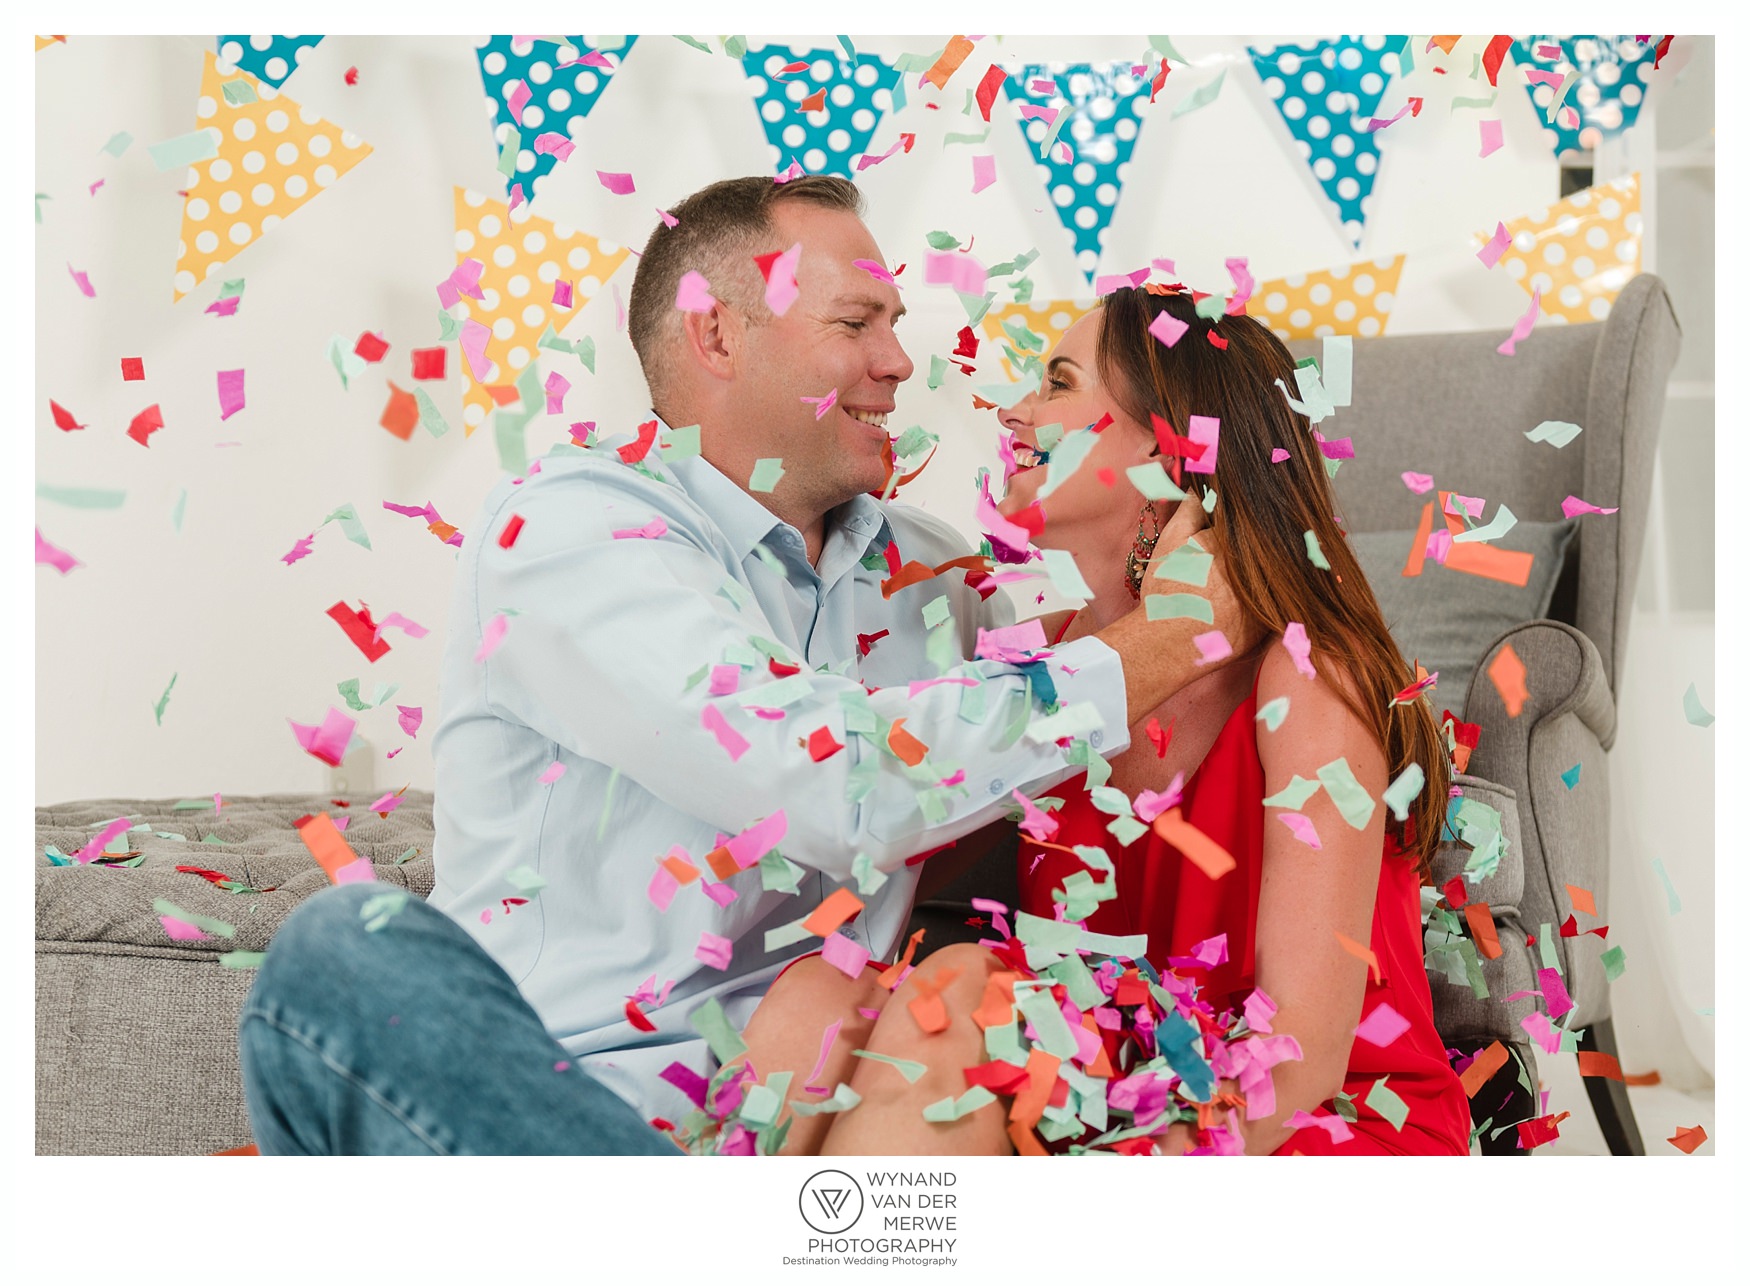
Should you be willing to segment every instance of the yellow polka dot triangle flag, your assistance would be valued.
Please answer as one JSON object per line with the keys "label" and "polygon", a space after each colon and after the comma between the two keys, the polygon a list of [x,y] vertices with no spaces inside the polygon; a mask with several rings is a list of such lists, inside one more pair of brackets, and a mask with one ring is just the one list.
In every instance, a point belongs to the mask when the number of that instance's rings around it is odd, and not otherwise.
{"label": "yellow polka dot triangle flag", "polygon": [[512,211],[506,203],[460,187],[454,189],[458,270],[438,288],[440,304],[461,321],[459,338],[467,384],[463,397],[465,432],[472,434],[495,404],[507,403],[515,394],[514,382],[536,357],[539,342],[550,325],[557,333],[628,258],[628,251],[531,214],[525,202]]}
{"label": "yellow polka dot triangle flag", "polygon": [[152,147],[161,170],[182,163],[190,166],[174,286],[177,301],[357,164],[372,150],[369,145],[286,97],[279,90],[207,53],[201,84],[195,132]]}
{"label": "yellow polka dot triangle flag", "polygon": [[1024,361],[1033,358],[1043,361],[1074,322],[1091,310],[1092,304],[1066,300],[1054,300],[1041,303],[1015,303],[992,309],[984,315],[981,324],[986,336],[1003,347],[1003,367],[1011,381],[1020,377],[1011,360],[1010,352]]}
{"label": "yellow polka dot triangle flag", "polygon": [[1543,314],[1569,322],[1582,323],[1604,318],[1623,287],[1640,271],[1642,228],[1638,172],[1575,193],[1551,206],[1502,225],[1508,242],[1499,255],[1499,266],[1529,294],[1537,291]]}
{"label": "yellow polka dot triangle flag", "polygon": [[1336,335],[1372,337],[1385,333],[1405,256],[1400,254],[1393,257],[1342,265],[1326,270],[1289,276],[1259,283],[1247,306],[1246,312],[1285,340]]}

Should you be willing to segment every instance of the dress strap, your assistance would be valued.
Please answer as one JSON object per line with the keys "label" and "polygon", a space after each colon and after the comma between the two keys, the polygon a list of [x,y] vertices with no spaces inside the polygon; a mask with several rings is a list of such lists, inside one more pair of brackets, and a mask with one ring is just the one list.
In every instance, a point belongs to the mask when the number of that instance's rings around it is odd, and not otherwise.
{"label": "dress strap", "polygon": [[1050,641],[1053,646],[1060,642],[1078,613],[1079,608],[1071,611],[1060,628],[1056,637]]}

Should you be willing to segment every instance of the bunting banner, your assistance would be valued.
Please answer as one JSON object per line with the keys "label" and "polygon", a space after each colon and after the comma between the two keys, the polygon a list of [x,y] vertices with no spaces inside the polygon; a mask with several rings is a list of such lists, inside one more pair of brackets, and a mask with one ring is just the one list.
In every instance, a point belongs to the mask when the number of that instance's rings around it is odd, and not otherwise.
{"label": "bunting banner", "polygon": [[894,92],[900,86],[900,72],[875,55],[860,52],[853,61],[842,51],[767,46],[746,52],[741,60],[768,143],[774,172],[781,173],[794,161],[806,172],[856,179],[855,161],[865,153],[884,116],[893,109]]}
{"label": "bunting banner", "polygon": [[1406,255],[1391,257],[1343,265],[1322,271],[1289,276],[1259,283],[1245,311],[1284,340],[1346,335],[1372,338],[1385,332]]}
{"label": "bunting banner", "polygon": [[1345,236],[1357,248],[1361,243],[1379,163],[1378,135],[1368,130],[1392,75],[1397,72],[1405,36],[1346,37],[1309,44],[1250,47],[1248,52],[1262,83],[1318,184],[1334,208]]}
{"label": "bunting banner", "polygon": [[275,36],[267,35],[218,35],[217,40],[220,59],[277,88],[295,71],[307,53],[325,38],[321,35]]}
{"label": "bunting banner", "polygon": [[[507,147],[514,150],[514,167],[506,163],[506,192],[521,184],[523,200],[532,200],[537,182],[568,154],[579,132],[575,124],[588,116],[638,37],[629,36],[591,45],[580,36],[565,36],[560,40],[495,34],[475,49],[486,97],[493,109],[494,140],[502,156]],[[537,140],[548,134],[560,135],[561,146],[537,146]]]}
{"label": "bunting banner", "polygon": [[47,36],[37,35],[35,39],[35,52],[40,52],[44,49],[56,44],[65,43],[66,37],[53,35]]}
{"label": "bunting banner", "polygon": [[1092,282],[1148,105],[1149,80],[1136,74],[1129,60],[1104,64],[1050,64],[1025,66],[1009,77],[1006,89],[1048,195],[1072,242],[1077,268]]}
{"label": "bunting banner", "polygon": [[1648,44],[1627,36],[1574,35],[1525,37],[1512,44],[1514,60],[1555,155],[1595,150],[1601,141],[1633,126],[1645,97],[1646,86],[1660,58],[1658,38],[1649,38]]}
{"label": "bunting banner", "polygon": [[1014,303],[987,311],[981,322],[986,337],[1003,348],[1002,364],[1010,381],[1020,379],[1020,372],[1014,368],[1008,349],[1021,359],[1033,358],[1043,361],[1060,340],[1069,327],[1092,309],[1093,305],[1069,300],[1053,300],[1040,303]]}
{"label": "bunting banner", "polygon": [[[1622,288],[1640,271],[1642,226],[1638,172],[1575,193],[1550,207],[1505,224],[1510,239],[1497,264],[1528,293],[1541,292],[1541,310],[1551,318],[1578,323],[1605,319]],[[1488,238],[1479,235],[1479,246]]]}
{"label": "bunting banner", "polygon": [[455,196],[457,264],[469,270],[455,274],[473,281],[472,291],[459,292],[452,311],[462,322],[462,367],[466,377],[463,418],[468,434],[481,424],[497,400],[491,390],[507,388],[537,355],[538,342],[549,326],[561,332],[578,309],[596,294],[629,256],[629,251],[532,215],[526,203],[511,211],[506,203],[457,186]]}
{"label": "bunting banner", "polygon": [[178,301],[237,254],[337,180],[372,151],[370,145],[286,97],[274,87],[208,53],[205,58],[194,134],[170,143],[199,146],[206,156],[190,162],[174,286]]}

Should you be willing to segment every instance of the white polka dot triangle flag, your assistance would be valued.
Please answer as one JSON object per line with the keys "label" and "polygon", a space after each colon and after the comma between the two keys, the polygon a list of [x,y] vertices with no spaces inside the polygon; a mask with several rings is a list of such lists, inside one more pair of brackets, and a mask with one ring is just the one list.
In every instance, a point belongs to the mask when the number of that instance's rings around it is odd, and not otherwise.
{"label": "white polka dot triangle flag", "polygon": [[1513,57],[1554,154],[1595,150],[1601,141],[1633,126],[1643,102],[1647,84],[1671,38],[1649,37],[1572,35],[1524,37],[1513,44]]}
{"label": "white polka dot triangle flag", "polygon": [[476,52],[508,192],[520,184],[523,199],[533,199],[537,183],[571,153],[581,123],[597,103],[638,36],[608,38],[593,46],[581,36],[566,36],[559,40],[494,34],[479,45]]}
{"label": "white polka dot triangle flag", "polygon": [[298,68],[307,53],[325,38],[320,35],[219,35],[218,40],[218,57],[277,88]]}
{"label": "white polka dot triangle flag", "polygon": [[1347,37],[1310,44],[1262,46],[1248,49],[1264,88],[1290,132],[1296,148],[1334,208],[1343,231],[1353,246],[1361,243],[1379,162],[1378,135],[1368,130],[1391,76],[1399,70],[1398,54],[1407,38],[1400,36]]}
{"label": "white polka dot triangle flag", "polygon": [[782,173],[794,162],[805,172],[855,179],[854,163],[864,154],[884,115],[893,108],[893,92],[900,82],[900,72],[873,54],[859,53],[853,61],[842,52],[767,46],[743,54],[742,63],[769,145],[773,172]]}
{"label": "white polka dot triangle flag", "polygon": [[[174,286],[178,301],[236,255],[339,178],[372,151],[370,146],[290,99],[275,88],[207,52],[200,93],[197,130],[185,141],[209,152],[190,166]],[[211,144],[199,142],[203,133]]]}
{"label": "white polka dot triangle flag", "polygon": [[[455,296],[449,311],[463,319],[460,337],[467,387],[463,396],[466,433],[478,428],[496,401],[492,390],[514,397],[513,381],[536,358],[538,341],[550,323],[558,333],[628,258],[628,250],[532,215],[526,203],[512,210],[505,203],[459,187],[455,189],[457,263],[471,287]],[[477,280],[468,261],[480,264]]]}
{"label": "white polka dot triangle flag", "polygon": [[1129,61],[1098,65],[1057,63],[1025,66],[1011,76],[1005,86],[1024,136],[1031,142],[1037,171],[1072,243],[1077,265],[1089,282],[1095,277],[1100,254],[1125,181],[1148,102],[1149,80],[1135,75]]}

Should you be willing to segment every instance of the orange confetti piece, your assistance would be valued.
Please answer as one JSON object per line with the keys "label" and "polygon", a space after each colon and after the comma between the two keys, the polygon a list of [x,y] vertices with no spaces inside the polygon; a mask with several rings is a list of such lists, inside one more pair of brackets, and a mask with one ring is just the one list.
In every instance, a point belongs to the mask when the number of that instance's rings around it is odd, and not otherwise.
{"label": "orange confetti piece", "polygon": [[[1103,1041],[1093,1060],[1084,1064],[1084,1071],[1088,1076],[1104,1079],[1112,1079],[1116,1074],[1110,1062]],[[1099,1032],[1098,1025],[1091,1013],[1083,1013],[1082,1026],[1098,1038]]]}
{"label": "orange confetti piece", "polygon": [[826,90],[823,88],[817,92],[802,99],[797,105],[797,110],[803,113],[821,111],[825,109]]}
{"label": "orange confetti piece", "polygon": [[419,412],[416,399],[411,392],[402,389],[389,381],[390,398],[380,420],[381,426],[400,439],[408,440],[419,421]]}
{"label": "orange confetti piece", "polygon": [[932,579],[938,573],[931,567],[915,560],[904,563],[897,573],[881,582],[884,600],[908,586]]}
{"label": "orange confetti piece", "polygon": [[1473,1098],[1482,1087],[1508,1060],[1508,1051],[1501,1041],[1497,1040],[1478,1054],[1460,1076],[1460,1082],[1467,1096]]}
{"label": "orange confetti piece", "polygon": [[1345,951],[1366,963],[1375,983],[1380,982],[1382,976],[1377,957],[1370,947],[1354,941],[1337,931],[1334,935]]}
{"label": "orange confetti piece", "polygon": [[1040,1119],[1053,1091],[1061,1059],[1035,1046],[1029,1052],[1026,1070],[1029,1078],[1026,1087],[1017,1093],[1011,1105],[1010,1121],[1030,1128]]}
{"label": "orange confetti piece", "polygon": [[208,1155],[217,1156],[260,1156],[258,1145],[253,1142],[236,1148],[219,1151]]}
{"label": "orange confetti piece", "polygon": [[337,871],[358,860],[358,856],[349,846],[329,815],[325,812],[308,819],[297,828],[301,838],[318,864],[327,875],[331,883],[337,882]]}
{"label": "orange confetti piece", "polygon": [[[676,854],[670,854],[661,859],[660,865],[665,869],[683,886],[701,878],[701,873],[698,867]],[[728,850],[716,850],[724,853]]]}
{"label": "orange confetti piece", "polygon": [[719,847],[707,854],[705,860],[707,864],[720,881],[727,881],[739,872],[740,868],[726,847]]}
{"label": "orange confetti piece", "polygon": [[1454,46],[1461,37],[1457,35],[1444,35],[1440,36],[1431,36],[1424,52],[1435,47],[1440,48],[1443,53],[1450,54]]}
{"label": "orange confetti piece", "polygon": [[916,951],[925,933],[922,928],[912,934],[901,957],[883,970],[878,976],[877,983],[885,989],[891,991],[905,972],[911,965]]}
{"label": "orange confetti piece", "polygon": [[1496,959],[1501,957],[1503,952],[1489,906],[1483,902],[1471,902],[1464,907],[1464,915],[1479,953],[1485,959]]}
{"label": "orange confetti piece", "polygon": [[1581,1050],[1577,1052],[1579,1074],[1583,1077],[1599,1077],[1619,1081],[1625,1080],[1618,1060],[1615,1056],[1601,1052]]}
{"label": "orange confetti piece", "polygon": [[1235,869],[1236,863],[1232,856],[1219,844],[1183,818],[1181,811],[1177,806],[1156,817],[1152,826],[1158,836],[1176,848],[1210,879],[1218,879]]}
{"label": "orange confetti piece", "polygon": [[989,977],[981,1003],[972,1016],[974,1022],[983,1029],[1005,1025],[1013,1020],[1013,988],[1020,975],[1013,972],[998,972]]}
{"label": "orange confetti piece", "polygon": [[888,747],[897,758],[910,767],[915,767],[923,761],[928,752],[928,747],[904,729],[905,717],[893,721],[887,740]]}
{"label": "orange confetti piece", "polygon": [[1422,573],[1424,566],[1428,539],[1431,533],[1433,506],[1433,501],[1425,503],[1407,560],[1402,575],[1409,577],[1418,576]]}
{"label": "orange confetti piece", "polygon": [[919,975],[913,979],[920,994],[908,1002],[908,1008],[925,1034],[935,1034],[945,1030],[948,1025],[948,1015],[945,1002],[939,991],[958,975],[959,970],[938,970],[934,977],[927,979]]}
{"label": "orange confetti piece", "polygon": [[1564,885],[1570,896],[1572,906],[1575,911],[1594,916],[1598,914],[1592,893],[1587,889],[1568,884]]}
{"label": "orange confetti piece", "polygon": [[1661,1084],[1661,1078],[1659,1071],[1655,1070],[1645,1074],[1624,1074],[1623,1079],[1625,1084],[1631,1086],[1649,1086]]}
{"label": "orange confetti piece", "polygon": [[433,522],[428,524],[428,530],[441,540],[447,542],[458,530],[454,525],[443,522]]}
{"label": "orange confetti piece", "polygon": [[1703,1126],[1698,1125],[1694,1127],[1679,1127],[1674,1136],[1667,1140],[1671,1144],[1687,1154],[1693,1154],[1698,1147],[1709,1138]]}
{"label": "orange confetti piece", "polygon": [[[1451,544],[1443,564],[1449,570],[1475,575],[1523,588],[1528,582],[1535,556],[1528,552],[1503,549],[1482,542],[1465,542]],[[1456,515],[1446,512],[1449,493],[1440,492],[1443,519],[1450,534],[1455,537],[1466,530],[1464,522]]]}
{"label": "orange confetti piece", "polygon": [[830,935],[854,915],[861,911],[865,905],[861,899],[847,887],[837,889],[819,904],[801,924],[809,933],[824,937]]}
{"label": "orange confetti piece", "polygon": [[1008,1124],[1008,1133],[1018,1156],[1045,1156],[1049,1155],[1036,1137],[1031,1127],[1012,1121]]}
{"label": "orange confetti piece", "polygon": [[1525,682],[1526,670],[1510,644],[1504,644],[1487,669],[1487,673],[1501,698],[1509,717],[1516,717],[1520,714],[1529,695]]}
{"label": "orange confetti piece", "polygon": [[974,49],[973,42],[962,35],[955,35],[948,43],[941,56],[923,75],[922,79],[934,85],[939,89],[944,89],[948,81]]}

